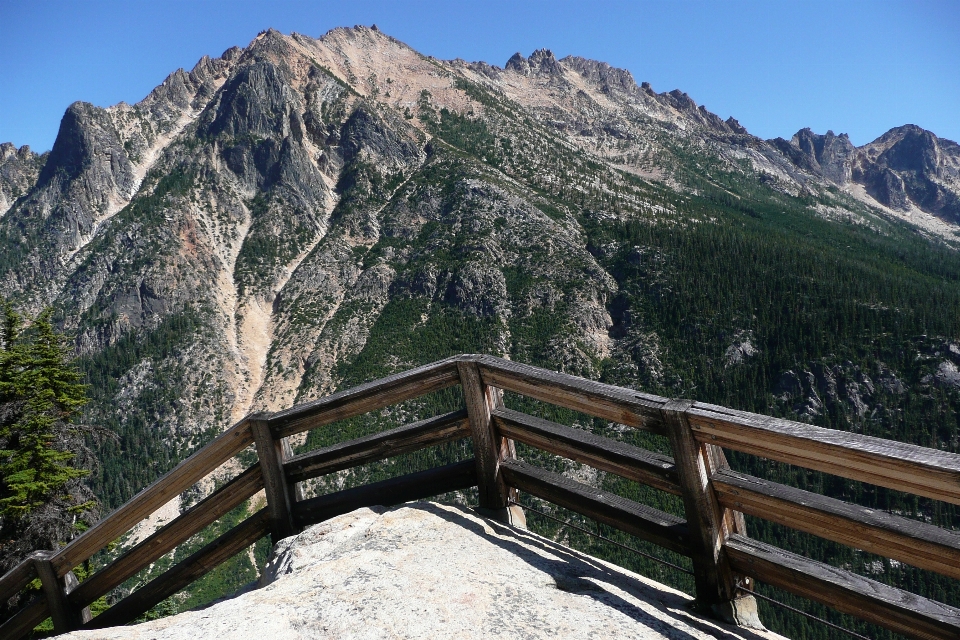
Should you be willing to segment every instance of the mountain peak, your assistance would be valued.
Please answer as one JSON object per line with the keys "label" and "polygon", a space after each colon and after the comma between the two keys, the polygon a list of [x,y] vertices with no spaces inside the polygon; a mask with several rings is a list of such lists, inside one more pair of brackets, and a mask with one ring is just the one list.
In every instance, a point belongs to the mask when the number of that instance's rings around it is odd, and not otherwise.
{"label": "mountain peak", "polygon": [[505,66],[505,70],[513,71],[522,75],[541,75],[558,76],[562,74],[562,69],[552,51],[548,49],[542,48],[534,51],[528,59],[518,52],[509,59]]}

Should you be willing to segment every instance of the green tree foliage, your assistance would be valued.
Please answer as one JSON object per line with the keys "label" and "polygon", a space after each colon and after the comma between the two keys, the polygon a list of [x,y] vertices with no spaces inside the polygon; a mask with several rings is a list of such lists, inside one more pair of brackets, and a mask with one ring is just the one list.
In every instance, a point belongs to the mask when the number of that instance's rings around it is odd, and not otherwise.
{"label": "green tree foliage", "polygon": [[[50,321],[51,311],[45,311],[35,321],[29,333],[23,333],[22,320],[8,304],[5,308],[0,359],[0,404],[3,408],[0,422],[0,517],[18,519],[25,517],[56,497],[69,499],[66,489],[71,481],[88,475],[89,471],[71,466],[76,454],[62,446],[76,430],[72,420],[86,402],[85,389],[80,382],[79,373],[71,366],[62,337],[55,332]],[[83,511],[87,506],[86,502],[69,506],[71,512]]]}
{"label": "green tree foliage", "polygon": [[[97,503],[89,489],[80,482],[93,467],[93,459],[85,444],[84,437],[102,435],[101,431],[78,424],[74,421],[86,401],[85,390],[62,336],[55,331],[51,321],[52,311],[44,311],[30,325],[8,304],[3,304],[3,323],[0,327],[0,575],[12,568],[34,549],[56,549],[97,520]],[[3,604],[14,610],[18,603],[14,600]],[[0,607],[0,620],[7,613]]]}

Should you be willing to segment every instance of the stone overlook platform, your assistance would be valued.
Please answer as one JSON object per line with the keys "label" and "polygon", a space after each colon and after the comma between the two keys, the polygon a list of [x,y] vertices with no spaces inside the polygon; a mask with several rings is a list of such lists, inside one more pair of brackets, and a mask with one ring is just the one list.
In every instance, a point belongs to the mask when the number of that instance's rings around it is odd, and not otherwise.
{"label": "stone overlook platform", "polygon": [[363,508],[316,525],[279,542],[258,587],[203,609],[137,625],[71,633],[62,637],[77,640],[109,639],[138,640],[248,639],[447,638],[628,638],[692,640],[699,639],[753,640],[782,638],[773,632],[744,629],[699,617],[689,609],[689,596],[651,580],[573,550],[541,536],[480,517],[466,508],[420,501],[391,508]]}

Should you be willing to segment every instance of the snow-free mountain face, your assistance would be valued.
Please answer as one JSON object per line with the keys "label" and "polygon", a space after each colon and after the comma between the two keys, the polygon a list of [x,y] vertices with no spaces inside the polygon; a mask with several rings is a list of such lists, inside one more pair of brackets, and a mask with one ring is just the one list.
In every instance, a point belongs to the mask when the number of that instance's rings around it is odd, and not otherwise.
{"label": "snow-free mountain face", "polygon": [[[4,144],[0,153],[0,293],[30,313],[52,304],[75,343],[94,398],[88,419],[114,428],[122,440],[104,450],[105,468],[96,480],[106,500],[116,503],[180,458],[185,451],[250,411],[281,409],[360,381],[455,353],[483,351],[644,389],[819,420],[902,424],[899,388],[939,394],[954,384],[936,372],[954,361],[958,261],[955,250],[960,147],[913,126],[898,128],[858,149],[845,137],[800,130],[790,141],[756,139],[733,118],[723,121],[680,91],[661,93],[608,64],[544,51],[512,56],[503,66],[428,58],[372,27],[333,30],[319,39],[267,30],[248,45],[172,74],[140,103],[103,108],[77,102],[66,111],[54,148],[42,156]],[[897,217],[921,221],[923,227],[906,226]],[[891,377],[899,386],[873,384]],[[897,271],[897,287],[884,279]]]}

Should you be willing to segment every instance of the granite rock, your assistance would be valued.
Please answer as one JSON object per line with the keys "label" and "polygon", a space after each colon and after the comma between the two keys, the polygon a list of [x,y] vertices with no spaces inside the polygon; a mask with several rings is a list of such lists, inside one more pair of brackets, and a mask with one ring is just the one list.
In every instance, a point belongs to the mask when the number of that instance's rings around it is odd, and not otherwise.
{"label": "granite rock", "polygon": [[538,535],[481,518],[466,508],[429,503],[411,503],[397,508],[364,508],[312,527],[278,543],[261,579],[261,587],[203,609],[134,626],[68,634],[63,638],[85,639],[173,640],[183,638],[457,638],[649,638],[755,640],[780,637],[767,631],[751,631],[698,618],[690,612],[688,597],[663,585],[572,550]]}

